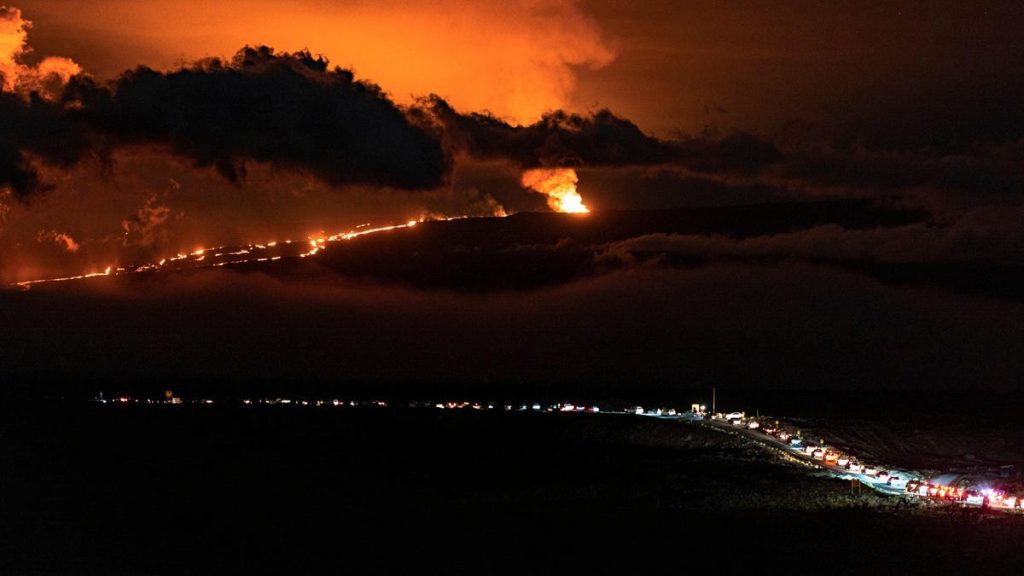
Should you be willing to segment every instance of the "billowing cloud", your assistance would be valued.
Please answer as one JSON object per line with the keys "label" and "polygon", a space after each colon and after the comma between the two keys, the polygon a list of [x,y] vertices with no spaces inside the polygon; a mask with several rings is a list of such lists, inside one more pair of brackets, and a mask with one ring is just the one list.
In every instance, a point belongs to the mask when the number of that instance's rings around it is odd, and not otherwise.
{"label": "billowing cloud", "polygon": [[418,190],[441,186],[451,167],[437,136],[424,126],[416,125],[374,85],[355,81],[350,71],[329,68],[327,62],[306,52],[276,55],[267,47],[242,49],[229,63],[214,58],[166,74],[142,67],[124,74],[108,88],[83,75],[73,79],[56,102],[32,96],[28,101],[13,93],[0,93],[0,116],[10,128],[0,135],[0,186],[7,186],[21,199],[48,186],[39,177],[31,156],[65,168],[90,155],[106,158],[112,149],[134,146],[157,146],[192,160],[200,167],[212,166],[231,181],[242,180],[247,162],[266,163],[315,175],[332,185],[368,185]]}
{"label": "billowing cloud", "polygon": [[35,163],[36,159],[61,168],[68,168],[90,155],[105,155],[105,147],[93,138],[90,131],[75,113],[47,100],[32,95],[27,101],[20,95],[8,92],[0,92],[0,121],[4,126],[4,130],[0,131],[0,189],[7,187],[17,199],[24,199],[39,191],[49,188],[50,184],[41,179]]}
{"label": "billowing cloud", "polygon": [[53,230],[43,230],[38,232],[36,239],[41,243],[45,243],[53,245],[64,251],[72,253],[78,252],[81,246],[70,234]]}
{"label": "billowing cloud", "polygon": [[25,44],[27,37],[27,23],[23,19],[19,9],[0,5],[0,75],[2,75],[2,89],[6,91],[12,91],[17,83],[21,66],[18,61],[25,49]]}
{"label": "billowing cloud", "polygon": [[175,212],[171,207],[161,202],[157,194],[152,194],[146,200],[143,206],[136,211],[132,216],[121,221],[121,227],[124,233],[122,244],[126,247],[138,247],[148,251],[165,247],[169,239],[169,235],[166,226],[171,219],[183,217],[184,212]]}
{"label": "billowing cloud", "polygon": [[797,260],[820,262],[933,263],[983,262],[1019,266],[1024,263],[1019,256],[1024,248],[1024,236],[1012,226],[1022,215],[1017,214],[997,224],[990,219],[982,226],[973,226],[967,217],[944,226],[928,221],[889,227],[858,228],[850,229],[834,224],[826,224],[803,230],[747,237],[723,235],[649,234],[602,246],[597,253],[598,260],[632,263],[640,259],[673,256],[707,261],[724,259]]}
{"label": "billowing cloud", "polygon": [[163,145],[203,166],[213,166],[231,181],[241,178],[246,161],[269,163],[314,174],[333,184],[369,184],[410,189],[430,189],[443,183],[449,165],[435,136],[414,123],[375,85],[355,80],[353,74],[307,52],[277,55],[269,47],[244,48],[230,61],[211,59],[166,74],[144,67],[125,73],[108,89],[82,78],[71,85],[64,97],[91,125],[118,145],[149,144]]}
{"label": "billowing cloud", "polygon": [[35,92],[51,98],[59,94],[62,86],[73,76],[81,72],[81,68],[72,60],[63,57],[47,56],[36,65],[28,65],[23,62],[23,57],[31,50],[27,44],[28,30],[31,26],[31,22],[24,19],[19,8],[0,6],[0,90],[20,93],[25,95]]}
{"label": "billowing cloud", "polygon": [[81,71],[78,65],[66,58],[48,56],[34,66],[24,63],[23,58],[31,50],[26,43],[31,22],[25,20],[18,8],[0,6],[0,122],[3,126],[0,136],[0,190],[8,188],[20,199],[47,186],[40,179],[27,154],[39,155],[52,164],[66,167],[78,161],[89,148],[75,124],[64,118],[59,107],[51,102],[59,97],[70,78]]}
{"label": "billowing cloud", "polygon": [[529,126],[515,126],[485,113],[460,114],[439,97],[430,97],[411,109],[398,106],[376,85],[356,80],[353,74],[307,52],[277,54],[268,46],[242,48],[229,62],[213,58],[164,73],[145,67],[126,72],[107,86],[81,74],[73,78],[56,101],[33,97],[27,102],[8,94],[0,105],[0,114],[17,128],[0,139],[0,181],[23,198],[47,186],[33,169],[33,157],[64,168],[87,156],[109,159],[112,149],[153,145],[194,161],[198,167],[213,167],[231,181],[241,182],[250,161],[306,173],[335,186],[365,185],[413,190],[434,189],[447,183],[454,153],[486,160],[499,160],[522,166],[621,166],[671,164],[702,172],[750,172],[777,161],[780,154],[771,143],[741,132],[717,139],[704,137],[660,140],[644,133],[634,124],[603,110],[587,117],[555,110]]}
{"label": "billowing cloud", "polygon": [[672,140],[662,140],[643,132],[636,124],[607,110],[601,110],[589,115],[581,115],[560,110],[547,113],[537,123],[518,127],[487,113],[461,114],[440,97],[433,96],[420,102],[443,127],[450,146],[479,159],[504,159],[524,167],[595,166],[634,166],[667,164],[680,166],[699,172],[749,172],[777,162],[783,156],[773,144],[748,133],[736,132],[719,138],[683,136]]}

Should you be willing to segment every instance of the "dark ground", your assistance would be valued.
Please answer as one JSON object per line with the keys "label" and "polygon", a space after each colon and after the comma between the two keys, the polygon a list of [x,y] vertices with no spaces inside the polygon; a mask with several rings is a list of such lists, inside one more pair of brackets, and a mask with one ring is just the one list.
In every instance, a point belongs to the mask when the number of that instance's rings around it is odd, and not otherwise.
{"label": "dark ground", "polygon": [[304,409],[296,407],[113,407],[72,403],[6,404],[0,430],[0,574],[220,574],[573,572],[586,568],[600,572],[825,573],[1016,573],[1024,560],[1024,516],[916,509],[870,494],[852,496],[846,483],[810,476],[804,469],[777,461],[733,437],[678,423],[609,415],[518,414],[396,409]]}

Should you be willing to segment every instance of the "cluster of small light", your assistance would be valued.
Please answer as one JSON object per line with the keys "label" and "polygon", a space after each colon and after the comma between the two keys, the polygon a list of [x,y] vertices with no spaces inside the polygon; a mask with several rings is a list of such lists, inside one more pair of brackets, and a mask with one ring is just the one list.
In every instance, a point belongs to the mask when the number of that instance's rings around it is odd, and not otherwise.
{"label": "cluster of small light", "polygon": [[[905,495],[931,500],[950,501],[968,505],[985,505],[1004,510],[1021,511],[1024,497],[1010,495],[1004,490],[984,487],[976,490],[930,483],[919,480],[903,478],[908,473],[889,473],[883,467],[861,464],[855,458],[823,443],[806,442],[777,423],[761,425],[756,419],[748,418],[741,411],[728,414],[712,414],[708,420],[715,424],[758,437],[768,437],[782,443],[789,451],[780,451],[780,455],[787,461],[813,467],[816,461],[829,467],[847,471],[843,477],[862,479],[868,486],[888,487],[894,479],[906,480]],[[635,406],[622,410],[607,410],[595,405],[567,403],[535,403],[501,404],[465,400],[459,401],[416,401],[394,404],[384,400],[356,400],[273,397],[269,398],[247,398],[240,401],[242,405],[291,406],[325,408],[384,408],[395,407],[444,410],[466,410],[555,413],[591,413],[622,414],[676,420],[703,420],[707,415],[705,405],[695,405],[691,411],[666,407],[646,409],[641,406]],[[120,405],[136,404],[209,405],[215,404],[214,399],[200,398],[185,401],[169,394],[160,400],[122,396],[106,399],[101,396],[95,399],[98,403]]]}
{"label": "cluster of small light", "polygon": [[[182,399],[177,397],[173,397],[157,399],[147,398],[138,398],[127,396],[121,396],[110,398],[104,398],[102,395],[92,400],[95,402],[101,404],[123,405],[138,404],[144,404],[148,405],[159,404],[169,404],[178,405],[184,403]],[[215,401],[208,399],[195,399],[187,402],[191,404],[213,404]]]}
{"label": "cluster of small light", "polygon": [[784,459],[817,467],[823,467],[843,478],[859,480],[867,486],[891,495],[900,494],[932,502],[941,501],[964,506],[986,506],[994,509],[1021,512],[1024,496],[1008,494],[1007,490],[988,487],[969,488],[970,481],[965,479],[960,487],[927,482],[908,472],[889,472],[886,467],[860,463],[854,457],[826,444],[823,438],[817,443],[809,441],[805,444],[798,431],[792,433],[778,423],[771,424],[747,417],[742,411],[728,414],[715,414],[710,417],[711,424],[721,430],[745,435],[756,440],[771,440],[771,443],[760,442],[770,448],[778,450]]}
{"label": "cluster of small light", "polygon": [[918,481],[914,481],[907,484],[906,491],[908,495],[934,501],[948,501],[961,503],[967,505],[979,505],[999,509],[1022,512],[1022,504],[1024,504],[1024,496],[1007,494],[1007,490],[987,487],[970,488],[964,485],[954,486]]}
{"label": "cluster of small light", "polygon": [[[638,407],[632,407],[626,410],[602,410],[598,405],[578,404],[565,402],[543,403],[497,404],[493,402],[482,402],[465,400],[436,402],[432,401],[412,401],[394,405],[385,400],[344,400],[336,398],[322,399],[278,397],[266,397],[264,398],[246,398],[239,401],[244,405],[282,405],[328,407],[380,407],[384,408],[398,406],[406,408],[425,408],[443,410],[490,410],[574,413],[597,413],[602,412],[672,418],[685,413],[672,408],[659,408],[648,410]],[[215,404],[215,400],[207,398],[197,398],[186,401],[178,397],[171,395],[158,399],[133,397],[124,395],[106,399],[101,395],[93,399],[97,403],[109,404]]]}
{"label": "cluster of small light", "polygon": [[[602,410],[596,405],[578,405],[570,403],[533,404],[513,404],[497,405],[492,402],[488,403],[468,401],[447,401],[443,402],[425,401],[413,401],[396,405],[385,400],[366,400],[320,399],[277,397],[265,398],[246,398],[239,401],[243,405],[338,407],[368,407],[381,408],[396,407],[447,410],[488,410],[554,412],[581,412],[598,413]],[[127,396],[119,396],[105,399],[102,395],[93,399],[96,403],[117,405],[142,404],[170,404],[213,405],[217,401],[207,398],[184,400],[178,397],[170,396],[158,399]]]}
{"label": "cluster of small light", "polygon": [[888,490],[910,481],[909,473],[891,473],[882,467],[862,464],[855,457],[825,443],[824,439],[815,442],[801,437],[799,431],[791,431],[779,423],[763,423],[755,418],[748,418],[744,412],[733,412],[728,414],[718,413],[709,416],[712,423],[743,431],[757,438],[768,438],[788,449],[798,459],[825,467],[830,471],[838,472],[843,476],[862,480],[870,486]]}

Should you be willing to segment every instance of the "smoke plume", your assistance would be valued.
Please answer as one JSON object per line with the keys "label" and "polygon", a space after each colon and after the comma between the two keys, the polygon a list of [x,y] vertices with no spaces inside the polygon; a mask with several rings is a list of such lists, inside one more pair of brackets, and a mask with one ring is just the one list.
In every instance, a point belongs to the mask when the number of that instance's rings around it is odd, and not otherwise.
{"label": "smoke plume", "polygon": [[575,213],[586,213],[590,210],[584,205],[582,197],[577,191],[578,178],[574,169],[541,169],[526,170],[523,175],[521,181],[523,186],[546,195],[548,206],[556,212]]}

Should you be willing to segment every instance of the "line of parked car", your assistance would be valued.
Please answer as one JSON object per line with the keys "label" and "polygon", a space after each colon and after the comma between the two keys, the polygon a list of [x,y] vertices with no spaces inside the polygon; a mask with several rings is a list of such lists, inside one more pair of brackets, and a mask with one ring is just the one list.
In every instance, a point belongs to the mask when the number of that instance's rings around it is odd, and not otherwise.
{"label": "line of parked car", "polygon": [[956,486],[926,481],[905,472],[887,470],[879,466],[863,463],[854,457],[824,443],[810,441],[781,427],[762,423],[752,418],[748,419],[743,412],[712,415],[712,420],[725,421],[732,426],[758,432],[774,439],[796,453],[834,469],[839,469],[861,477],[876,487],[882,486],[901,491],[906,495],[929,500],[955,502],[963,505],[988,507],[1017,510],[1024,510],[1024,495],[1012,494],[1002,489],[975,486],[968,481],[962,481]]}
{"label": "line of parked car", "polygon": [[742,412],[731,413],[711,416],[713,420],[722,420],[733,426],[759,432],[776,440],[803,457],[818,462],[831,468],[859,476],[876,487],[887,486],[897,490],[903,489],[912,477],[907,473],[888,470],[880,466],[863,463],[855,457],[822,442],[814,442],[792,433],[781,426],[777,427],[748,417]]}
{"label": "line of parked car", "polygon": [[913,496],[935,500],[957,502],[968,505],[987,507],[995,507],[1020,510],[1024,501],[1024,496],[1008,494],[1005,490],[990,488],[976,488],[965,486],[951,486],[921,481],[912,481],[907,483],[906,493]]}

